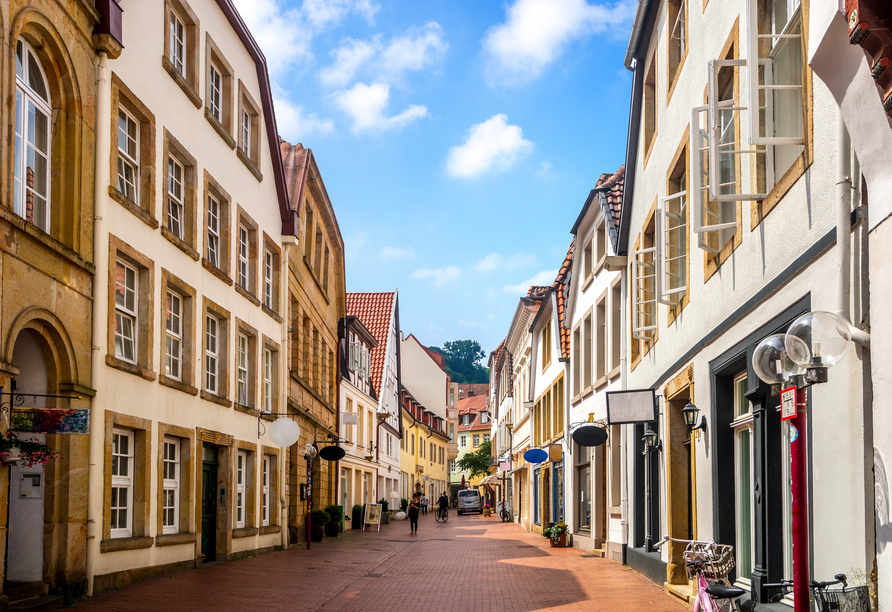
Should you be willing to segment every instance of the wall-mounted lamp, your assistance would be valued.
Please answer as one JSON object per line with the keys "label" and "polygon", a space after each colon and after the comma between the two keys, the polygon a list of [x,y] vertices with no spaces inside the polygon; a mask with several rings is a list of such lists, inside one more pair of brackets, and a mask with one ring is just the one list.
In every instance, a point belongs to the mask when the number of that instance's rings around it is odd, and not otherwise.
{"label": "wall-mounted lamp", "polygon": [[682,414],[686,425],[690,431],[705,430],[706,426],[706,416],[701,416],[699,424],[696,424],[699,413],[699,408],[690,401],[686,405],[682,410]]}
{"label": "wall-mounted lamp", "polygon": [[648,427],[642,438],[645,446],[645,453],[656,452],[662,450],[662,442],[658,439],[658,435],[648,425]]}

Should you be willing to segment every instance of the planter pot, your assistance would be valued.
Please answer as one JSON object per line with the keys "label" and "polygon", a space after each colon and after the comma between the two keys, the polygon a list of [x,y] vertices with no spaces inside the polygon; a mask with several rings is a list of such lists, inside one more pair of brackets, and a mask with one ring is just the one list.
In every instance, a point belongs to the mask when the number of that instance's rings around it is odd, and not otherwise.
{"label": "planter pot", "polygon": [[390,520],[390,516],[389,514],[385,512],[386,513],[382,513],[381,522],[383,524],[389,524]]}
{"label": "planter pot", "polygon": [[351,520],[351,528],[358,530],[362,528],[362,510],[356,510],[352,511]]}
{"label": "planter pot", "polygon": [[567,534],[566,533],[558,535],[558,540],[556,543],[553,539],[549,538],[550,547],[567,547]]}
{"label": "planter pot", "polygon": [[313,525],[311,528],[311,542],[322,542],[325,532],[324,526],[320,526]]}
{"label": "planter pot", "polygon": [[338,522],[330,522],[324,525],[324,532],[326,537],[337,537],[340,530],[340,526]]}

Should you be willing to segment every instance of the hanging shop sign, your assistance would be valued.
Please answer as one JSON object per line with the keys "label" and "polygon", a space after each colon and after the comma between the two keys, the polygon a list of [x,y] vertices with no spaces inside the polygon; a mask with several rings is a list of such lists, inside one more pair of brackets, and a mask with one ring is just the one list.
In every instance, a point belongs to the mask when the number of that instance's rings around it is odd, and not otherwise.
{"label": "hanging shop sign", "polygon": [[529,463],[538,464],[543,462],[548,459],[548,452],[542,449],[529,449],[524,454],[524,459]]}
{"label": "hanging shop sign", "polygon": [[655,389],[606,392],[607,418],[608,424],[624,424],[652,422],[658,420],[658,416]]}
{"label": "hanging shop sign", "polygon": [[329,461],[337,461],[343,458],[346,454],[344,448],[337,446],[326,446],[319,450],[319,456],[323,459]]}
{"label": "hanging shop sign", "polygon": [[88,433],[89,413],[88,409],[35,409],[15,408],[10,411],[10,429],[18,432],[60,434],[77,434]]}
{"label": "hanging shop sign", "polygon": [[608,434],[605,429],[595,425],[585,424],[575,429],[572,434],[573,441],[578,445],[584,447],[596,447],[606,442],[608,438]]}

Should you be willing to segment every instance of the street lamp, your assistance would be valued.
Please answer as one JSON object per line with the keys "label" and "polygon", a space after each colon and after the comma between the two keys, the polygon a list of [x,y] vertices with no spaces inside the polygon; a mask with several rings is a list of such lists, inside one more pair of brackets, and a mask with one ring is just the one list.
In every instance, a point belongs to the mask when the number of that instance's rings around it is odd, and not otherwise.
{"label": "street lamp", "polygon": [[828,369],[843,359],[851,347],[851,334],[848,321],[833,313],[817,311],[803,315],[793,322],[784,335],[769,336],[757,345],[752,359],[754,371],[761,380],[772,385],[789,381],[791,386],[781,392],[781,419],[790,421],[790,453],[791,511],[793,542],[793,589],[795,612],[807,612],[809,608],[809,545],[808,540],[806,406],[808,386],[828,381]]}
{"label": "street lamp", "polygon": [[312,495],[312,461],[318,452],[312,443],[307,443],[304,448],[303,456],[306,462],[307,481],[306,486],[306,537],[307,549],[311,549],[311,517]]}
{"label": "street lamp", "polygon": [[647,454],[658,451],[662,449],[662,443],[658,439],[657,433],[652,430],[649,425],[642,438],[645,446],[645,453]]}
{"label": "street lamp", "polygon": [[685,423],[690,431],[705,430],[706,426],[706,416],[701,417],[700,423],[696,424],[700,409],[689,400],[685,407],[681,411]]}
{"label": "street lamp", "polygon": [[662,443],[658,439],[657,433],[653,431],[649,424],[642,438],[645,447],[643,453],[645,457],[646,485],[646,503],[645,507],[646,513],[645,521],[646,525],[646,529],[644,547],[645,551],[650,551],[653,543],[653,536],[651,531],[653,510],[652,509],[652,477],[651,454],[660,451],[662,447]]}

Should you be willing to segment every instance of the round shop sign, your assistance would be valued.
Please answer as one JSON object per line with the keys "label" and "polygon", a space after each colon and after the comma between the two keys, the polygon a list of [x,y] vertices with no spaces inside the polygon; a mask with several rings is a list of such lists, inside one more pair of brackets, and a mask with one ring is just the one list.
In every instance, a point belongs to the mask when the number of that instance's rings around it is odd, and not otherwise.
{"label": "round shop sign", "polygon": [[541,449],[530,449],[524,453],[524,459],[529,463],[537,464],[543,462],[548,459],[548,454],[545,450]]}
{"label": "round shop sign", "polygon": [[573,432],[572,437],[574,442],[583,447],[595,447],[600,445],[607,441],[608,437],[607,431],[600,427],[593,425],[582,425]]}

